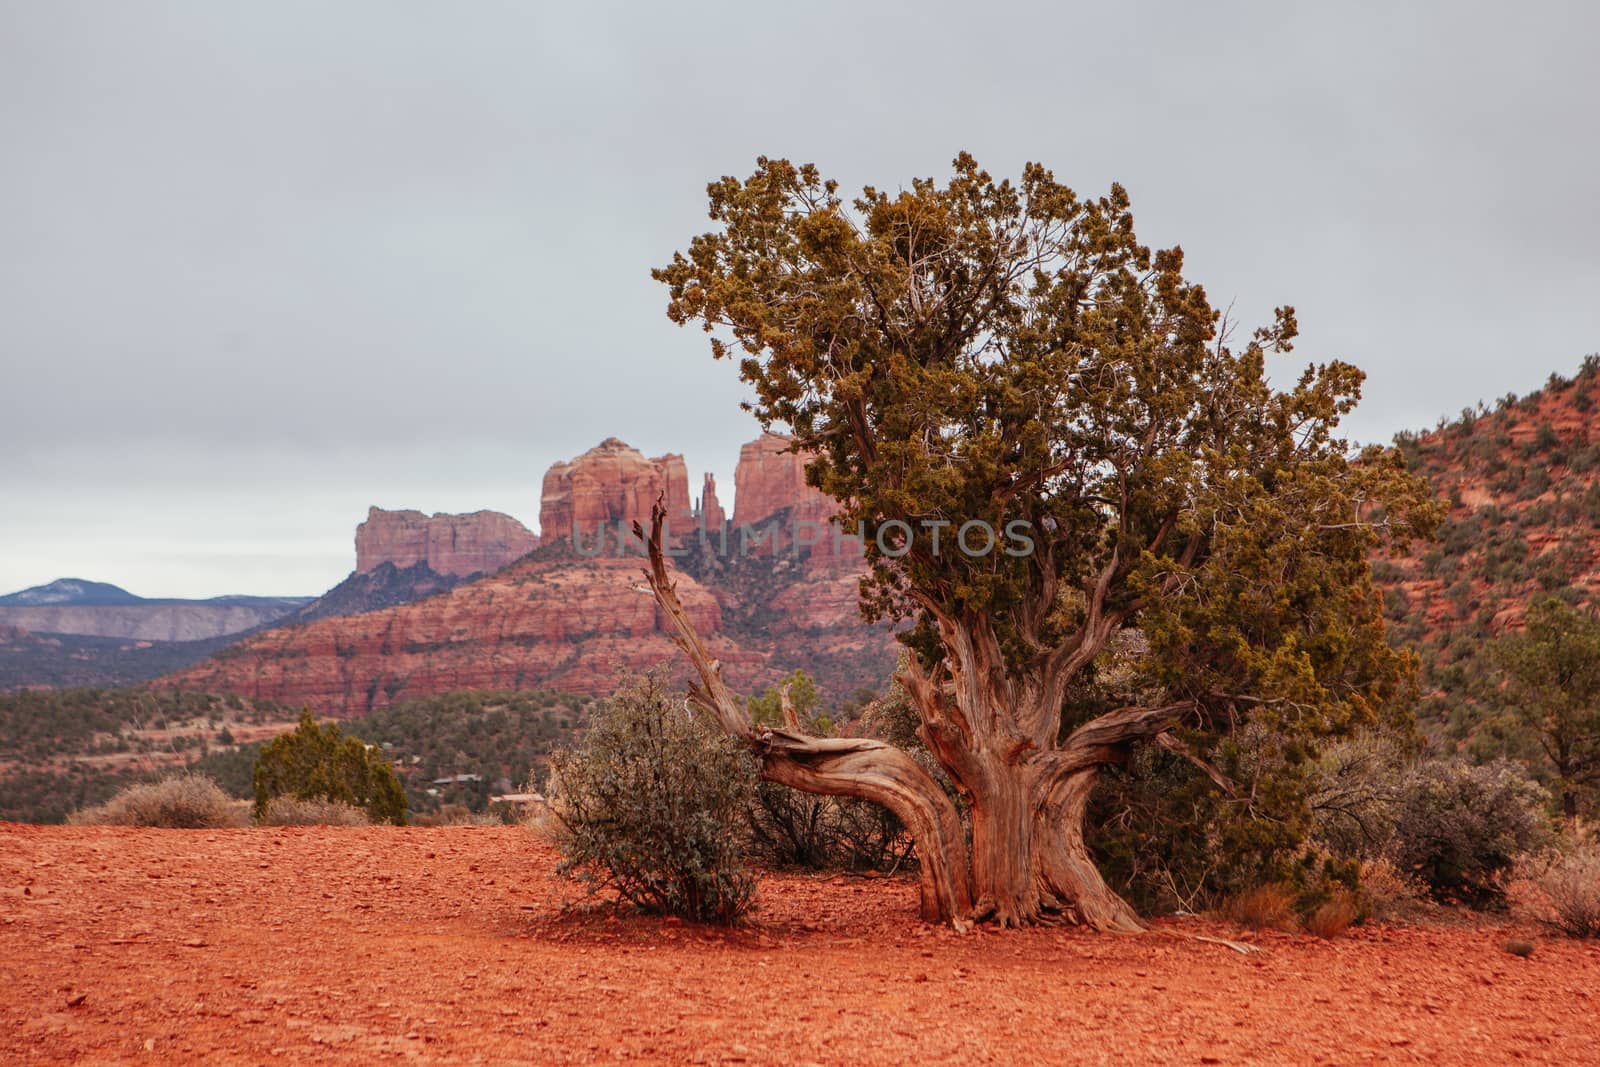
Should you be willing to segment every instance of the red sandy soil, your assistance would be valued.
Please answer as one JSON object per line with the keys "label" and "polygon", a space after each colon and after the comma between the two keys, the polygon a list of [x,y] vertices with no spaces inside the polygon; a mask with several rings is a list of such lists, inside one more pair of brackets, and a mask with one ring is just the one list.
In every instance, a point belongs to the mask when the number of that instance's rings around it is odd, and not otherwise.
{"label": "red sandy soil", "polygon": [[1600,948],[1558,939],[1542,940],[1529,960],[1504,952],[1511,928],[1357,928],[1337,941],[1264,934],[1250,956],[1182,935],[1238,933],[1193,920],[1160,924],[1152,934],[1123,938],[1063,929],[958,934],[916,920],[914,882],[788,875],[763,879],[758,912],[733,932],[564,904],[579,893],[553,876],[555,853],[514,828],[251,829],[219,832],[0,826],[0,1063],[376,1063],[546,1064],[587,1062],[841,1064],[954,1063],[1600,1063]]}

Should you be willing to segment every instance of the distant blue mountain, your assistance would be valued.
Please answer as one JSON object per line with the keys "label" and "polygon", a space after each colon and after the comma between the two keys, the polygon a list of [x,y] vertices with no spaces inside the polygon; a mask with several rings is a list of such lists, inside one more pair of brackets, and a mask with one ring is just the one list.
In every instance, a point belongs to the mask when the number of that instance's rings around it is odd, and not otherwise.
{"label": "distant blue mountain", "polygon": [[76,605],[91,606],[136,604],[144,602],[144,598],[135,595],[113,584],[72,578],[63,578],[52,582],[0,597],[0,605],[17,606]]}
{"label": "distant blue mountain", "polygon": [[145,598],[131,593],[113,584],[73,578],[63,578],[52,582],[0,597],[0,607],[110,606],[191,604],[224,607],[280,608],[285,614],[309,603],[315,598],[227,595],[204,599],[162,598]]}

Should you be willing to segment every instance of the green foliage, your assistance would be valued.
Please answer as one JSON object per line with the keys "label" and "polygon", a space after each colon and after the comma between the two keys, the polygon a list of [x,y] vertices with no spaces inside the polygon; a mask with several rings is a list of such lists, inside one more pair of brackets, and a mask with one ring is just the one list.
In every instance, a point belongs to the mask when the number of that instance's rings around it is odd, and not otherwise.
{"label": "green foliage", "polygon": [[287,795],[299,800],[321,799],[362,808],[372,821],[405,824],[406,802],[402,788],[390,762],[358,738],[344,736],[336,723],[321,725],[305,710],[296,729],[269,742],[262,749],[254,770],[255,811],[257,819],[264,819],[274,798]]}
{"label": "green foliage", "polygon": [[[1319,744],[1380,723],[1404,731],[1411,721],[1413,659],[1390,648],[1368,560],[1376,547],[1430,534],[1441,510],[1398,451],[1367,449],[1356,463],[1334,430],[1358,400],[1362,372],[1341,361],[1309,367],[1284,391],[1268,383],[1268,357],[1291,350],[1298,326],[1285,306],[1239,350],[1229,346],[1229,324],[1185,273],[1181,249],[1152,250],[1138,242],[1126,190],[1084,199],[1033,163],[1016,183],[997,181],[962,153],[947,184],[920,178],[895,195],[869,187],[848,204],[816,167],[763,158],[749,179],[724,178],[708,187],[713,229],[653,274],[669,288],[669,318],[707,329],[714,358],[736,357],[762,425],[786,430],[812,459],[806,479],[840,503],[839,522],[864,529],[870,572],[861,589],[865,616],[901,622],[922,667],[941,680],[959,671],[961,714],[1041,752],[1068,743],[1073,731],[1121,707],[1192,706],[1181,741],[1238,786],[1231,794],[1172,752],[1136,753],[1097,808],[1108,829],[1096,843],[1130,881],[1187,872],[1205,881],[1223,857],[1242,857],[1232,881],[1298,877],[1310,822],[1308,766]],[[939,760],[974,794],[996,773],[971,753],[973,729],[957,725],[940,731]],[[1118,631],[1141,637],[1149,653],[1120,671],[1104,663]],[[988,551],[958,551],[956,533],[975,523],[1006,538]],[[1143,737],[1119,739],[1104,763],[1121,763]]]}
{"label": "green foliage", "polygon": [[793,709],[802,726],[813,733],[826,734],[832,731],[832,720],[818,711],[821,699],[814,681],[805,670],[796,670],[779,684],[770,687],[762,694],[748,698],[747,704],[753,723],[768,726],[782,726],[784,722],[782,710],[782,696],[786,690]]}
{"label": "green foliage", "polygon": [[113,768],[100,764],[70,763],[61,768],[10,768],[0,780],[0,819],[22,822],[56,824],[65,821],[72,812],[102,803],[127,786],[138,782],[147,776],[128,768]]}
{"label": "green foliage", "polygon": [[[57,824],[72,811],[102,803],[120,790],[181,766],[209,774],[209,768],[200,766],[208,755],[217,755],[228,727],[287,719],[288,711],[269,701],[230,699],[205,694],[141,689],[80,688],[0,694],[0,761],[10,766],[0,778],[0,818]],[[248,767],[243,792],[228,790],[237,796],[248,795]],[[121,757],[113,760],[78,757]]]}
{"label": "green foliage", "polygon": [[585,881],[593,889],[609,887],[637,907],[700,921],[733,922],[748,908],[756,887],[743,862],[741,825],[754,798],[756,771],[748,749],[700,717],[694,717],[665,691],[661,674],[651,674],[616,691],[598,712],[581,745],[553,757],[554,785],[552,800],[563,857],[557,872]]}
{"label": "green foliage", "polygon": [[199,775],[179,774],[148,783],[141,783],[127,787],[102,804],[74,813],[68,821],[76,825],[111,825],[179,829],[214,829],[244,826],[246,822],[241,806],[209,779]]}
{"label": "green foliage", "polygon": [[1326,901],[1334,889],[1353,889],[1358,879],[1358,863],[1311,847],[1316,779],[1309,748],[1288,744],[1265,727],[1246,727],[1213,747],[1214,767],[1234,783],[1234,793],[1223,792],[1189,760],[1156,747],[1137,750],[1125,768],[1108,771],[1094,800],[1090,843],[1110,884],[1138,906],[1149,912],[1203,911],[1267,885],[1291,890],[1297,907],[1307,911]]}
{"label": "green foliage", "polygon": [[1578,609],[1556,598],[1537,600],[1528,610],[1523,630],[1506,634],[1493,645],[1492,658],[1503,674],[1504,684],[1499,703],[1510,712],[1513,723],[1530,733],[1552,774],[1566,815],[1594,810],[1594,788],[1600,781],[1600,618],[1591,610]]}
{"label": "green foliage", "polygon": [[1548,833],[1547,794],[1518,764],[1502,761],[1476,766],[1454,759],[1412,759],[1413,748],[1405,739],[1373,735],[1333,746],[1320,757],[1312,775],[1313,840],[1335,860],[1360,861],[1364,869],[1380,862],[1407,879],[1419,881],[1437,900],[1467,903],[1478,908],[1499,903],[1504,873],[1524,852],[1539,845]]}
{"label": "green foliage", "polygon": [[[1493,655],[1483,654],[1508,613],[1542,594],[1572,602],[1584,600],[1582,577],[1594,569],[1600,536],[1600,447],[1579,415],[1592,406],[1598,361],[1588,357],[1573,380],[1554,375],[1543,390],[1524,399],[1503,398],[1492,412],[1444,426],[1444,432],[1396,440],[1415,470],[1452,492],[1455,509],[1442,525],[1439,546],[1421,559],[1421,577],[1437,578],[1448,592],[1444,597],[1417,587],[1392,616],[1397,643],[1419,654],[1421,687],[1433,693],[1423,712],[1424,726],[1440,752],[1462,747],[1479,759],[1498,754],[1528,760],[1535,772],[1557,784],[1558,775],[1539,748],[1538,733],[1500,696],[1506,673]],[[1494,499],[1469,511],[1460,503],[1467,489],[1489,493]],[[1588,787],[1579,786],[1576,797],[1563,796],[1563,803],[1583,808]],[[1390,580],[1419,577],[1415,568]]]}
{"label": "green foliage", "polygon": [[[755,413],[765,426],[782,425],[816,458],[807,479],[839,500],[843,525],[866,524],[872,572],[863,603],[870,617],[918,617],[926,637],[933,611],[990,614],[1013,670],[1072,637],[1082,622],[1070,609],[1037,618],[1017,608],[1047,589],[1088,589],[1108,566],[1118,590],[1113,606],[1132,607],[1166,586],[1165,576],[1202,569],[1214,523],[1242,527],[1271,506],[1300,516],[1299,534],[1351,519],[1354,498],[1389,502],[1395,530],[1432,520],[1400,468],[1374,454],[1353,468],[1330,431],[1359,395],[1360,371],[1337,361],[1306,372],[1291,392],[1275,393],[1264,379],[1267,354],[1288,350],[1297,326],[1287,307],[1237,355],[1217,341],[1219,318],[1200,287],[1183,279],[1181,250],[1152,251],[1136,241],[1125,190],[1083,200],[1039,165],[1027,165],[1020,185],[994,180],[963,153],[947,186],[919,179],[897,197],[869,187],[849,206],[813,166],[763,158],[748,181],[726,178],[710,185],[711,216],[722,228],[698,237],[654,276],[669,286],[671,319],[704,323],[718,358],[742,348],[741,375],[756,391]],[[921,529],[923,521],[1027,528],[1035,549],[1017,554],[935,551],[928,536],[915,537],[902,556],[873,536],[893,521]],[[1372,528],[1356,523],[1343,535],[1311,539],[1370,546]]]}
{"label": "green foliage", "polygon": [[[256,723],[289,718],[287,710],[269,701],[237,701],[233,707],[223,698],[206,694],[159,690],[82,688],[54,690],[28,690],[0,695],[0,760],[22,763],[44,762],[70,756],[149,752],[168,747],[179,737],[194,745],[213,736],[224,724]],[[148,735],[156,731],[168,736],[157,742]]]}
{"label": "green foliage", "polygon": [[[497,691],[465,690],[396,704],[351,721],[350,728],[383,749],[401,774],[410,810],[431,813],[451,804],[461,804],[474,813],[486,812],[492,794],[517,791],[530,783],[537,789],[544,783],[550,752],[578,736],[588,721],[592,699],[583,695],[538,691]],[[433,782],[449,777],[463,780],[436,787]]]}

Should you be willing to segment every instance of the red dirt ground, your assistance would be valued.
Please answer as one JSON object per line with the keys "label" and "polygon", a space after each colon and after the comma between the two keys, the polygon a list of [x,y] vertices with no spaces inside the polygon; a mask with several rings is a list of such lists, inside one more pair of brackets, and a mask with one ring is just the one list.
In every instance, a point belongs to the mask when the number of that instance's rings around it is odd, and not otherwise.
{"label": "red dirt ground", "polygon": [[0,826],[0,1063],[377,1063],[543,1064],[588,1062],[845,1064],[940,1063],[1600,1063],[1600,948],[1546,939],[1526,961],[1503,952],[1510,928],[1358,928],[1336,942],[1267,934],[1253,956],[1174,935],[1229,931],[1190,921],[1130,939],[1059,929],[958,934],[916,920],[914,882],[797,876],[764,878],[759,912],[736,932],[562,906],[576,891],[553,877],[554,852],[512,828],[255,829],[219,832]]}

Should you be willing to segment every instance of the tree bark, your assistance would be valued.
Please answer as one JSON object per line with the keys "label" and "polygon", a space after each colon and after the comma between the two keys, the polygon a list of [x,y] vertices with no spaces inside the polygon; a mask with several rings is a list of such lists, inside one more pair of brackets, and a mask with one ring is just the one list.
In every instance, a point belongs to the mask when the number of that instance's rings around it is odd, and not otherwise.
{"label": "tree bark", "polygon": [[[695,630],[676,595],[661,547],[662,507],[653,508],[651,536],[634,526],[650,555],[646,576],[657,601],[673,624],[675,641],[693,663],[700,682],[690,688],[690,702],[714,716],[726,732],[751,744],[765,778],[803,791],[869,799],[895,812],[913,837],[920,862],[922,917],[962,926],[975,920],[1015,926],[1044,922],[1075,922],[1103,931],[1136,932],[1144,929],[1135,911],[1104,882],[1088,851],[1083,823],[1100,766],[1123,761],[1131,744],[1158,739],[1191,705],[1122,708],[1098,717],[1057,743],[1062,684],[1054,677],[1022,689],[1005,678],[998,647],[985,628],[939,620],[947,657],[936,678],[914,666],[898,676],[919,713],[921,738],[970,803],[972,826],[971,860],[956,808],[937,781],[906,752],[875,739],[814,737],[804,732],[787,706],[784,729],[757,728],[722,680],[721,668]],[[1085,642],[1080,659],[1091,660],[1095,647]]]}

